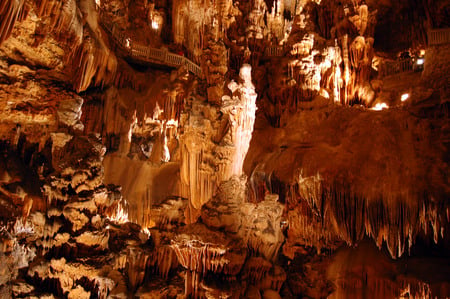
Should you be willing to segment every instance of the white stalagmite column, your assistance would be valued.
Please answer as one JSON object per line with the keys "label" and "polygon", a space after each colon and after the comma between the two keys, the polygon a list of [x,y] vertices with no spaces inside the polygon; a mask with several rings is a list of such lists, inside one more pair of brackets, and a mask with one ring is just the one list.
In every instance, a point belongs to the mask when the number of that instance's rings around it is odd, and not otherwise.
{"label": "white stalagmite column", "polygon": [[[243,172],[243,163],[249,148],[255,120],[256,104],[257,95],[251,79],[251,66],[246,64],[241,68],[238,82],[231,81],[228,86],[233,96],[223,96],[220,108],[221,115],[216,107],[198,99],[193,100],[191,109],[185,119],[181,120],[184,125],[184,132],[180,138],[181,150],[181,167],[180,171],[182,196],[189,199],[189,208],[186,215],[189,222],[195,222],[202,206],[212,198],[221,182],[229,180],[233,176],[241,176]],[[213,141],[217,135],[223,135],[218,130],[220,123],[228,123],[222,127],[227,128],[221,139]]]}
{"label": "white stalagmite column", "polygon": [[257,95],[251,77],[251,66],[248,64],[244,64],[241,69],[239,75],[241,82],[236,86],[234,82],[229,83],[229,87],[233,93],[233,99],[237,102],[230,114],[232,141],[234,143],[235,149],[234,155],[231,160],[232,162],[231,172],[226,180],[230,178],[234,175],[238,176],[242,175],[244,160],[249,148],[254,126],[256,109],[256,101]]}
{"label": "white stalagmite column", "polygon": [[349,35],[345,34],[342,39],[343,58],[344,64],[344,104],[347,105],[349,101],[349,96],[348,92],[350,79],[350,65],[349,61],[348,40],[348,36]]}

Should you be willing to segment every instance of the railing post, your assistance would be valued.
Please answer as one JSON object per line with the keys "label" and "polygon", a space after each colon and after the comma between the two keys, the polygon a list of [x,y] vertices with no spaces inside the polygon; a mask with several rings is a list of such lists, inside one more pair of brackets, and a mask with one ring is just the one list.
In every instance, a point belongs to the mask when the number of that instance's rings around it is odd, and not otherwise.
{"label": "railing post", "polygon": [[450,28],[444,28],[442,29],[430,29],[427,31],[428,43],[430,45],[436,45],[448,43],[450,42]]}
{"label": "railing post", "polygon": [[162,58],[163,56],[163,61],[166,65],[168,61],[167,62],[168,58],[168,51],[164,50],[163,53]]}

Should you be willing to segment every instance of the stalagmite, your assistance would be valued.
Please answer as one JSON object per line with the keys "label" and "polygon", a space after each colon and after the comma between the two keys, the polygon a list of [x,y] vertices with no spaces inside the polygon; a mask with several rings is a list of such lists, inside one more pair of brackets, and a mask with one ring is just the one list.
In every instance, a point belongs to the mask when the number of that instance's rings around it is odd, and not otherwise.
{"label": "stalagmite", "polygon": [[[229,115],[229,119],[231,123],[231,141],[235,148],[235,155],[230,158],[232,162],[231,169],[228,171],[224,171],[222,179],[224,181],[235,175],[239,177],[242,173],[243,163],[249,147],[252,135],[255,118],[256,106],[256,99],[257,95],[251,79],[251,66],[245,63],[240,70],[239,76],[242,81],[239,85],[233,82],[229,84],[229,88],[232,92],[232,98],[229,103],[225,97],[223,100],[221,111]],[[239,102],[235,103],[238,98]]]}
{"label": "stalagmite", "polygon": [[348,104],[350,99],[349,100],[350,87],[351,89],[350,82],[350,65],[349,60],[348,39],[348,35],[344,35],[342,38],[343,59],[344,65],[344,104]]}
{"label": "stalagmite", "polygon": [[[226,115],[228,131],[218,148],[214,144],[210,146],[216,147],[215,151],[222,153],[217,163],[202,151],[206,144],[211,141],[206,141],[215,133],[206,131],[198,125],[202,123],[212,130],[213,123],[200,113],[203,105],[197,101],[192,101],[192,109],[194,113],[190,116],[187,129],[182,140],[182,153],[181,178],[183,195],[190,199],[190,204],[194,210],[199,210],[203,204],[211,199],[219,183],[228,180],[231,176],[242,174],[243,162],[250,143],[256,111],[256,95],[251,79],[251,68],[248,64],[241,68],[239,83],[231,82],[229,86],[233,97],[224,96],[222,100],[221,112]],[[218,175],[214,173],[213,167],[219,167],[220,171]],[[190,217],[191,222],[196,217],[194,212]]]}

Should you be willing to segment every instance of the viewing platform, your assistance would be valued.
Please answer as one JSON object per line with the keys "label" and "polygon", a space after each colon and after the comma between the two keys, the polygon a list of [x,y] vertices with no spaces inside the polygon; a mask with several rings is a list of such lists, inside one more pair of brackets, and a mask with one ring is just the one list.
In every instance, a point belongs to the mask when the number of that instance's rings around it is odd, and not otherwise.
{"label": "viewing platform", "polygon": [[203,78],[203,73],[201,67],[182,55],[172,53],[167,49],[160,49],[147,46],[133,40],[117,27],[117,25],[113,23],[105,17],[101,17],[101,24],[105,30],[109,32],[111,36],[118,45],[127,52],[130,57],[136,60],[149,63],[163,65],[171,67],[176,67],[185,66],[188,71],[200,78]]}

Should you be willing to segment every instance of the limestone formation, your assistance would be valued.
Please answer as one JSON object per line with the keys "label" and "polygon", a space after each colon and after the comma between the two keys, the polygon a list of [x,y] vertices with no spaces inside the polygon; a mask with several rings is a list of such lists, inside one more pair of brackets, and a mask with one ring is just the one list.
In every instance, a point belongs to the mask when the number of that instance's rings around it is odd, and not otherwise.
{"label": "limestone formation", "polygon": [[0,298],[449,298],[450,190],[448,177],[449,149],[449,1],[273,0],[134,0],[0,0]]}

